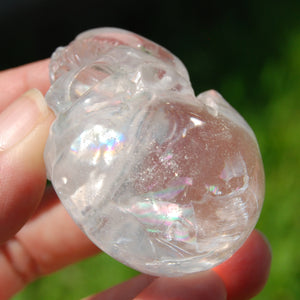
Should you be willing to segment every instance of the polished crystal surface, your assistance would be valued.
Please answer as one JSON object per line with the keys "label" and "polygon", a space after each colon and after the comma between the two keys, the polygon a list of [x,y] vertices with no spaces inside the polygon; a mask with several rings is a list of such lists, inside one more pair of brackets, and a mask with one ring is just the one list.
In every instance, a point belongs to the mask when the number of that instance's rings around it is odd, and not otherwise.
{"label": "polished crystal surface", "polygon": [[55,112],[57,117],[52,126],[45,150],[45,159],[48,175],[60,199],[74,220],[92,241],[105,252],[123,263],[144,273],[161,276],[177,276],[209,269],[229,258],[243,243],[255,226],[261,210],[264,194],[264,173],[259,149],[253,132],[241,116],[216,91],[210,90],[195,97],[186,69],[179,59],[160,46],[131,32],[113,28],[99,28],[82,33],[67,47],[57,49],[51,58],[50,73],[52,84],[46,96],[47,103]]}

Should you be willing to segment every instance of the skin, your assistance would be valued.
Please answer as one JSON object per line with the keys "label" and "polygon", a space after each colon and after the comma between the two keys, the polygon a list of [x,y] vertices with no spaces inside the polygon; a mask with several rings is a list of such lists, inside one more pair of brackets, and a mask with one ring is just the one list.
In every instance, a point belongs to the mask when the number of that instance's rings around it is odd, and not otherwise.
{"label": "skin", "polygon": [[[19,291],[36,278],[49,274],[77,261],[98,253],[100,250],[93,245],[74,223],[60,203],[55,193],[51,187],[46,187],[46,174],[43,158],[43,152],[50,125],[54,119],[53,113],[49,109],[26,137],[12,147],[0,151],[0,299],[8,299]],[[244,244],[231,258],[214,269],[180,278],[157,278],[142,274],[132,279],[99,294],[88,297],[87,299],[141,299],[145,300],[158,299],[229,299],[234,300],[251,298],[261,291],[267,280],[269,273],[271,261],[271,249],[265,237],[255,229]],[[0,72],[0,116],[16,101],[23,101],[27,96],[20,97],[25,92],[33,88],[37,88],[44,94],[50,86],[48,75],[48,59],[13,69]]]}

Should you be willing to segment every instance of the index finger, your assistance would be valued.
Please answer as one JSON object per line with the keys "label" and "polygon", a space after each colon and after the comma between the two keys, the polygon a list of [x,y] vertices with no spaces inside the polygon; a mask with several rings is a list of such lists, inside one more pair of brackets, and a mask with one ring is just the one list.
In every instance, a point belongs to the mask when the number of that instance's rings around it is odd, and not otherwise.
{"label": "index finger", "polygon": [[32,63],[22,66],[0,72],[0,113],[13,101],[28,90],[34,88],[38,88],[44,95],[50,86],[49,74],[48,69],[49,63],[49,59],[45,59],[37,62]]}

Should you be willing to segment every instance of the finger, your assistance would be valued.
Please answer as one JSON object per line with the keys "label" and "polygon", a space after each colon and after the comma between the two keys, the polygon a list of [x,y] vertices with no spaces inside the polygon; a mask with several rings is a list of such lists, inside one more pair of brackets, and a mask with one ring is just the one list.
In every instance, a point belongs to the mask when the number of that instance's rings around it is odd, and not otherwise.
{"label": "finger", "polygon": [[226,290],[223,282],[219,276],[214,272],[210,270],[209,271],[203,272],[196,274],[183,277],[173,278],[169,278],[161,277],[156,279],[148,286],[138,295],[133,299],[138,300],[165,300],[169,299],[184,300],[188,299],[191,300],[197,300],[201,299],[212,300],[226,300]]}
{"label": "finger", "polygon": [[96,295],[93,295],[84,299],[85,300],[111,300],[115,299],[122,300],[131,300],[152,282],[155,278],[155,277],[149,275],[141,274],[129,280],[109,289],[103,292]]}
{"label": "finger", "polygon": [[38,88],[44,95],[48,89],[50,85],[48,67],[49,63],[49,59],[29,64],[23,66],[0,72],[0,112],[4,110],[10,103],[19,97],[20,95],[33,88]]}
{"label": "finger", "polygon": [[85,298],[85,300],[110,300],[112,299],[127,300],[133,299],[138,300],[166,300],[170,299],[183,300],[189,299],[190,300],[197,300],[201,299],[210,300],[226,300],[226,292],[224,284],[218,275],[212,271],[208,271],[193,275],[177,278],[158,278],[143,274],[135,277],[127,281],[98,294]]}
{"label": "finger", "polygon": [[221,277],[225,284],[229,300],[248,299],[253,297],[262,290],[267,280],[269,274],[271,262],[271,248],[265,237],[259,231],[254,231],[240,249],[228,260],[215,268],[214,271]]}
{"label": "finger", "polygon": [[16,233],[32,214],[38,205],[43,193],[46,181],[45,167],[43,160],[43,153],[50,126],[54,118],[53,113],[49,110],[41,93],[37,90],[31,90],[7,107],[0,115],[0,244]]}
{"label": "finger", "polygon": [[58,200],[56,195],[52,188],[47,188],[44,199],[41,204],[38,210],[30,220],[18,233],[15,237],[1,246],[0,251],[0,299],[8,299],[17,292],[24,288],[29,282],[43,275],[51,273],[79,260],[98,253],[99,249],[89,240],[72,220]]}

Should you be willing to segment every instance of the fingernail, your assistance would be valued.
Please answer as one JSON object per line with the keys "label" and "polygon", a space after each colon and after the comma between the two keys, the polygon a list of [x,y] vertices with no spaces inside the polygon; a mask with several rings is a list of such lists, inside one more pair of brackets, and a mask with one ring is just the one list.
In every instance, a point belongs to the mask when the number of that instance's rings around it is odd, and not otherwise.
{"label": "fingernail", "polygon": [[24,94],[5,109],[0,115],[0,151],[4,151],[19,143],[19,142],[31,132],[41,119],[42,119],[47,115],[49,111],[46,103],[42,94],[39,90],[35,89],[31,89]]}

